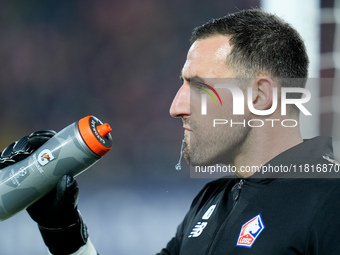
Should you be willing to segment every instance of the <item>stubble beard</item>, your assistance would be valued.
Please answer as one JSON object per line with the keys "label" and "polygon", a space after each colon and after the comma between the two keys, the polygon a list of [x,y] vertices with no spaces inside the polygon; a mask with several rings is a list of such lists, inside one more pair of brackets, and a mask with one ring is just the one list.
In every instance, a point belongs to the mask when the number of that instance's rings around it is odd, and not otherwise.
{"label": "stubble beard", "polygon": [[191,127],[192,131],[188,132],[185,138],[184,157],[188,163],[193,166],[205,166],[217,164],[229,164],[233,165],[236,155],[241,153],[243,144],[246,140],[249,133],[249,128],[241,126],[231,127],[218,127],[224,129],[225,128],[224,132],[216,133],[213,129],[209,130],[205,128],[200,128],[191,121]]}

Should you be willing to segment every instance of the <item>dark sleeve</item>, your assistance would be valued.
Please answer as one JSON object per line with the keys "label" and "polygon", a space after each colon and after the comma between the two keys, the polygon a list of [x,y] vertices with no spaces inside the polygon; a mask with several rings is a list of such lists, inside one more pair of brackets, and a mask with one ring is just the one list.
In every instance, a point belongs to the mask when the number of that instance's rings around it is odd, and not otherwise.
{"label": "dark sleeve", "polygon": [[[309,251],[305,254],[312,255],[336,255],[340,254],[340,213],[340,185],[331,190],[332,191],[325,195],[324,202],[320,203],[320,205],[314,219],[313,224],[310,231],[306,249]],[[306,210],[313,210],[313,208],[306,208]]]}
{"label": "dark sleeve", "polygon": [[211,182],[205,185],[205,186],[197,195],[194,199],[191,205],[189,210],[181,224],[178,226],[176,234],[168,243],[166,247],[159,253],[156,255],[176,255],[180,254],[181,247],[185,232],[186,232],[188,224],[193,220],[196,214],[199,210],[213,194],[217,190],[219,190],[219,188],[223,188],[226,182],[226,179],[222,180],[219,180]]}

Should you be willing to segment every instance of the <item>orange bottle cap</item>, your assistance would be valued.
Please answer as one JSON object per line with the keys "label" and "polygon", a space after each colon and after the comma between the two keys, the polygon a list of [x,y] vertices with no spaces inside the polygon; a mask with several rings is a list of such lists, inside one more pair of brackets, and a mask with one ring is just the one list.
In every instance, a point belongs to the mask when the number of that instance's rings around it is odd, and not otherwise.
{"label": "orange bottle cap", "polygon": [[106,154],[112,147],[112,140],[110,132],[113,131],[109,124],[105,123],[103,124],[100,120],[93,116],[88,116],[79,120],[78,125],[79,131],[84,141],[89,148],[97,155],[102,156]]}

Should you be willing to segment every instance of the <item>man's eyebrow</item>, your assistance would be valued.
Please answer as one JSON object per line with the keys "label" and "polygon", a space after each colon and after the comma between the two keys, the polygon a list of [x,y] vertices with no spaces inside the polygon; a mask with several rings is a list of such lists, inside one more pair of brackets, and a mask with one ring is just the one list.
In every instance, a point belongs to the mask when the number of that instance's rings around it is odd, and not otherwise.
{"label": "man's eyebrow", "polygon": [[183,77],[182,73],[180,73],[179,78],[182,82],[183,81],[185,80],[190,82],[193,81],[197,82],[204,83],[204,79],[196,75],[197,76],[189,77]]}
{"label": "man's eyebrow", "polygon": [[204,79],[198,76],[195,76],[190,79],[197,83],[204,83]]}

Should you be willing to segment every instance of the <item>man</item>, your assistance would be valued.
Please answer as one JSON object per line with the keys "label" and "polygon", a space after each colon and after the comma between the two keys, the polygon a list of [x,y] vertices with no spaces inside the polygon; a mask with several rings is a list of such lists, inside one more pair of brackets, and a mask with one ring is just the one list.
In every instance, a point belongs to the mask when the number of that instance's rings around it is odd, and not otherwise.
{"label": "man", "polygon": [[[332,200],[340,193],[339,185],[338,179],[311,179],[319,176],[312,172],[313,167],[322,166],[328,169],[333,167],[331,144],[326,138],[319,137],[303,142],[298,125],[283,125],[268,121],[285,119],[297,123],[300,109],[294,105],[287,106],[287,116],[281,116],[282,108],[278,102],[276,111],[271,110],[274,103],[274,87],[279,91],[286,87],[304,88],[307,76],[308,60],[303,42],[298,34],[287,24],[273,16],[257,10],[248,10],[209,22],[194,30],[191,40],[191,45],[181,75],[183,83],[172,104],[170,112],[173,117],[182,117],[187,146],[184,154],[191,165],[209,165],[222,163],[236,169],[237,180],[222,179],[209,183],[197,196],[184,220],[178,228],[176,237],[170,241],[163,254],[340,254],[340,245],[331,241],[340,226],[339,217],[340,202]],[[252,111],[245,106],[243,116],[233,115],[233,101],[232,94],[222,90],[218,91],[223,107],[208,105],[209,114],[202,116],[200,106],[201,94],[196,87],[205,84],[220,84],[223,80],[227,83],[237,84],[244,93],[251,93]],[[274,166],[290,167],[303,167],[302,171],[298,170],[290,173],[280,172],[264,172]],[[230,121],[235,120],[233,125],[212,125],[211,120],[222,117]],[[270,116],[253,114],[257,112],[270,110]],[[299,103],[299,96],[295,93],[289,96]],[[261,169],[261,171],[243,171],[246,169]],[[254,126],[254,119],[263,124]]]}
{"label": "man", "polygon": [[[303,141],[297,123],[301,105],[287,105],[287,117],[295,125],[277,125],[276,119],[282,120],[282,107],[276,103],[275,92],[292,85],[303,89],[307,76],[308,60],[303,42],[295,30],[279,19],[260,10],[246,10],[207,23],[195,29],[191,39],[191,45],[181,75],[183,83],[173,101],[170,111],[171,116],[182,118],[185,131],[185,157],[191,165],[210,165],[222,163],[235,170],[236,178],[224,178],[208,183],[195,198],[188,213],[178,227],[176,235],[159,254],[215,254],[340,254],[340,246],[338,242],[340,224],[339,220],[340,204],[336,198],[340,195],[340,182],[336,179],[294,178],[315,176],[297,176],[298,171],[289,173],[283,172],[264,171],[280,165],[282,170],[286,166],[304,167],[301,172],[307,172],[305,168],[319,165],[329,168],[333,167],[331,142],[321,137]],[[28,210],[33,219],[38,222],[44,239],[52,254],[96,254],[94,248],[87,239],[86,230],[76,209],[76,196],[74,179],[65,177],[59,182],[57,191],[32,206]],[[210,100],[207,104],[210,116],[203,116],[199,102],[207,88],[213,91],[221,79],[231,81],[235,91],[251,94],[250,101],[241,114],[233,115],[233,93],[219,90],[221,108],[215,108]],[[231,122],[229,126],[211,124],[222,116]],[[42,219],[42,211],[47,209],[53,214],[52,224],[47,218]],[[301,92],[290,95],[298,102]],[[254,126],[255,117],[257,122],[267,124]],[[58,218],[58,211],[63,211],[63,217]],[[279,92],[278,101],[283,101]],[[254,113],[269,113],[260,116]],[[68,193],[69,186],[73,192]]]}

